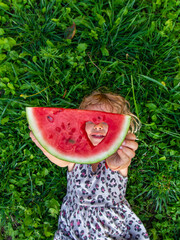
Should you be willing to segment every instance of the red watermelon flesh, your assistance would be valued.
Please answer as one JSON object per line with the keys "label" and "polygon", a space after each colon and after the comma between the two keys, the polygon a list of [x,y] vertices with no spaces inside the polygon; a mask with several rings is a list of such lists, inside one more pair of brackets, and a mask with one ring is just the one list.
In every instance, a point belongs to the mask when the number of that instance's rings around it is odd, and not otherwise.
{"label": "red watermelon flesh", "polygon": [[[56,108],[40,107],[27,107],[26,110],[27,118],[31,129],[36,138],[41,145],[51,154],[59,159],[64,160],[70,162],[87,164],[98,162],[105,159],[114,153],[115,153],[122,143],[126,135],[129,128],[131,116],[125,115],[96,111],[73,109]],[[90,121],[96,124],[103,122],[108,123],[108,131],[104,139],[96,146],[93,145],[89,139],[85,130],[85,124]]]}

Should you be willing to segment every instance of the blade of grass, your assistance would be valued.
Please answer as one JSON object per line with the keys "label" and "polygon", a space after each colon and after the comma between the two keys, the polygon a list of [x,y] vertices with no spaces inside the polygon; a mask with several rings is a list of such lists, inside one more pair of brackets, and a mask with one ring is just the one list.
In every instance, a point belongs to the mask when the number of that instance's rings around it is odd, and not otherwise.
{"label": "blade of grass", "polygon": [[163,84],[156,80],[147,76],[143,75],[140,74],[140,76],[152,82],[153,82],[162,87],[168,92],[168,91],[167,87],[163,85]]}
{"label": "blade of grass", "polygon": [[134,89],[133,78],[131,74],[131,84],[133,96],[134,103],[135,107],[135,111],[138,118],[139,118],[139,114],[137,105],[135,95]]}
{"label": "blade of grass", "polygon": [[10,103],[10,101],[8,101],[7,105],[6,105],[1,114],[0,119],[0,123],[1,121],[1,120],[7,108]]}

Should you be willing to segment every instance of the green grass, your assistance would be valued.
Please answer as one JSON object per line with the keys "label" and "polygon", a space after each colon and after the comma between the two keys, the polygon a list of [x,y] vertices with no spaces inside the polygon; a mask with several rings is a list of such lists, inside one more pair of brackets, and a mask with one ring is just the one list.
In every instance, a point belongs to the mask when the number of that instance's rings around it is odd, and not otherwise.
{"label": "green grass", "polygon": [[[50,163],[30,140],[29,131],[25,114],[25,106],[47,106],[77,108],[83,96],[100,87],[106,86],[111,90],[124,96],[131,104],[132,111],[141,119],[142,127],[138,137],[139,147],[136,156],[133,160],[129,172],[129,181],[127,191],[127,198],[136,214],[141,218],[149,233],[151,239],[173,239],[178,240],[179,208],[179,156],[178,149],[180,136],[179,131],[179,83],[180,75],[179,68],[180,64],[179,55],[179,32],[180,28],[178,22],[180,1],[174,0],[141,1],[125,0],[96,1],[58,0],[49,1],[43,0],[0,0],[0,136],[1,140],[0,161],[0,184],[1,188],[0,203],[0,239],[33,239],[51,239],[57,227],[57,223],[61,202],[66,193],[66,169],[59,168]],[[75,22],[77,30],[73,40],[64,39],[64,31]]]}

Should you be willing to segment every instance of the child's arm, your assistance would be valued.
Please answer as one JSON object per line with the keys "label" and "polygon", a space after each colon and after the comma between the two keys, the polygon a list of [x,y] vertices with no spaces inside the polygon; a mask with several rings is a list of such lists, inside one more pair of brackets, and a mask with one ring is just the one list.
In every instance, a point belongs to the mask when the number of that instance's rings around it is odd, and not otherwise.
{"label": "child's arm", "polygon": [[61,160],[53,156],[44,149],[39,143],[36,139],[32,132],[30,132],[30,136],[32,140],[37,146],[38,147],[39,147],[49,160],[55,164],[61,167],[68,167],[68,170],[71,171],[74,165],[74,163],[66,162],[68,161]]}
{"label": "child's arm", "polygon": [[117,152],[105,160],[109,168],[114,171],[119,171],[123,176],[127,176],[128,170],[128,169],[129,164],[130,166],[131,160],[135,155],[135,151],[137,150],[138,146],[138,144],[134,141],[136,140],[136,136],[134,134],[130,133],[129,135],[128,133],[123,143],[119,149],[118,148]]}

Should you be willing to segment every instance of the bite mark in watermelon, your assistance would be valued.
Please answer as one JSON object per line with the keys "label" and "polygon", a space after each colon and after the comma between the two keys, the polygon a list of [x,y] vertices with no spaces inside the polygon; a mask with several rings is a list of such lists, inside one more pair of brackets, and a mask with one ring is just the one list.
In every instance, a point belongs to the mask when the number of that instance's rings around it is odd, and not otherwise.
{"label": "bite mark in watermelon", "polygon": [[[130,121],[131,117],[126,115],[96,111],[73,109],[56,108],[42,107],[27,107],[26,112],[29,125],[34,135],[40,144],[52,155],[59,159],[70,162],[85,164],[90,164],[98,162],[103,160],[115,153],[122,143],[128,131],[130,125]],[[96,124],[103,122],[108,123],[108,130],[106,135],[102,141],[96,146],[92,144],[87,135],[85,128],[87,122],[91,121]]]}

